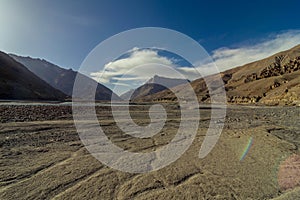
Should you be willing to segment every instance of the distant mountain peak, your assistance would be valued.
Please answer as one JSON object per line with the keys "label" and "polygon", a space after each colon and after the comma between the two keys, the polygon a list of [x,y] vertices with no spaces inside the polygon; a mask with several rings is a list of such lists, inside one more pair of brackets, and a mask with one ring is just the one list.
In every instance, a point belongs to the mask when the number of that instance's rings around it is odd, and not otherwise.
{"label": "distant mountain peak", "polygon": [[157,75],[154,75],[153,77],[148,80],[145,84],[135,89],[132,89],[128,91],[121,95],[121,98],[125,100],[132,100],[157,93],[167,89],[170,88],[183,84],[189,83],[190,81],[186,79],[172,78],[165,77]]}
{"label": "distant mountain peak", "polygon": [[157,75],[155,75],[147,81],[146,84],[152,83],[164,85],[166,87],[170,88],[178,85],[185,84],[191,81],[187,80],[189,79],[172,78],[165,77]]}

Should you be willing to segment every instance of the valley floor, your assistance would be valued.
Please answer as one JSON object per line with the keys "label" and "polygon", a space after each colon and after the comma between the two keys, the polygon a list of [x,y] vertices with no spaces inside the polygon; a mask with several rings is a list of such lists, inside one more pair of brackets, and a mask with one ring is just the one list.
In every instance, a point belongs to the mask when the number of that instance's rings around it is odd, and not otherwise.
{"label": "valley floor", "polygon": [[[300,129],[299,125],[300,107],[271,107],[229,106],[224,129],[219,141],[210,154],[202,160],[198,158],[199,150],[209,124],[210,114],[210,109],[200,109],[201,117],[198,133],[191,147],[176,161],[170,165],[157,171],[143,174],[131,174],[112,169],[102,164],[89,153],[81,142],[75,129],[70,106],[48,105],[1,105],[0,110],[0,199],[127,199],[256,199],[295,199],[300,198]],[[166,144],[173,138],[179,124],[178,109],[171,105],[168,109],[168,120],[162,132],[149,139],[135,139],[121,133],[114,123],[109,109],[105,107],[97,107],[98,118],[106,134],[114,143],[127,150],[138,152],[149,152]],[[138,124],[146,124],[149,120],[146,106],[133,106],[130,113]]]}

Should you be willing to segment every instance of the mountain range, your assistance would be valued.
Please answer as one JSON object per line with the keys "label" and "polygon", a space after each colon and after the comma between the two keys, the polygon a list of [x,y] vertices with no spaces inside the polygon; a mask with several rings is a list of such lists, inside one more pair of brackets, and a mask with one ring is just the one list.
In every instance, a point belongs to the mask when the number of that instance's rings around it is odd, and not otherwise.
{"label": "mountain range", "polygon": [[45,60],[40,59],[36,58],[17,56],[17,55],[10,54],[11,57],[25,66],[32,72],[40,78],[46,82],[53,87],[59,90],[68,96],[72,96],[74,82],[77,75],[81,76],[81,78],[85,79],[85,85],[97,84],[97,87],[95,96],[95,100],[100,100],[109,101],[112,96],[114,100],[121,100],[121,98],[110,90],[110,89],[88,77],[82,74],[71,69],[65,69],[51,63]]}
{"label": "mountain range", "polygon": [[[239,104],[296,105],[300,105],[300,44],[293,48],[276,54],[264,59],[260,60],[222,72],[221,76],[223,80],[226,92],[228,103]],[[97,84],[97,89],[95,94],[96,100],[102,100],[109,101],[112,97],[116,100],[121,100],[121,98],[106,87],[90,78],[71,69],[64,69],[45,60],[31,58],[14,55],[9,55],[0,51],[0,99],[39,100],[65,100],[71,97],[73,89],[74,82],[77,75],[82,76],[88,90],[88,85],[93,84]],[[198,79],[191,82],[184,79],[176,79],[158,76],[156,75],[141,86],[133,90],[127,92],[120,96],[124,99],[138,102],[169,101],[175,101],[176,97],[168,88],[172,88],[180,94],[184,94],[188,83],[192,86],[198,98],[199,102],[206,103],[210,103],[210,95],[205,82],[203,78]],[[206,77],[206,81],[216,81],[217,74]]]}

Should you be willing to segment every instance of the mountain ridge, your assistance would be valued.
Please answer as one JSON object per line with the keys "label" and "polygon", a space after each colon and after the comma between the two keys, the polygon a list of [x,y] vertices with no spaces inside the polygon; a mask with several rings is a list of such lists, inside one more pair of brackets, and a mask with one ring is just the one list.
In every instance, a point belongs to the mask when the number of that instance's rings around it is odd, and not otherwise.
{"label": "mountain ridge", "polygon": [[186,79],[170,78],[165,77],[157,75],[154,75],[153,77],[149,79],[146,83],[135,89],[132,89],[125,93],[121,95],[121,99],[123,97],[124,100],[134,100],[141,99],[145,97],[162,91],[168,89],[166,88],[170,88],[190,82],[190,81]]}
{"label": "mountain ridge", "polygon": [[115,100],[122,100],[117,94],[113,93],[110,89],[105,86],[86,76],[78,72],[71,69],[65,69],[43,59],[27,57],[10,54],[11,57],[25,66],[31,71],[43,80],[45,81],[53,87],[57,89],[70,96],[72,96],[73,91],[73,87],[77,74],[84,78],[87,83],[86,85],[93,84],[97,84],[97,87],[95,96],[95,100],[103,100],[107,101],[111,100],[111,96]]}
{"label": "mountain ridge", "polygon": [[20,63],[16,61],[7,54],[0,51],[0,98],[4,100],[44,100],[63,101],[68,96],[54,88],[44,81],[37,76]]}

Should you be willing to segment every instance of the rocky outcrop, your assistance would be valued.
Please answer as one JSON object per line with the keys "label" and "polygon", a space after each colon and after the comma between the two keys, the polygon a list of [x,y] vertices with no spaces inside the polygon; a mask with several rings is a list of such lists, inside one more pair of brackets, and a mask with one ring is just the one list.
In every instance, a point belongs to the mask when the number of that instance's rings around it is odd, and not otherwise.
{"label": "rocky outcrop", "polygon": [[263,97],[259,96],[232,96],[228,98],[228,102],[230,103],[245,104],[251,104],[259,102],[259,100]]}
{"label": "rocky outcrop", "polygon": [[287,56],[282,55],[280,56],[275,57],[275,62],[273,63],[269,66],[264,69],[260,74],[258,78],[260,79],[262,78],[266,78],[275,76],[279,76],[287,73],[291,73],[299,70],[300,68],[300,56],[296,58],[291,60],[290,58],[288,62],[284,61],[289,57]]}
{"label": "rocky outcrop", "polygon": [[247,75],[244,81],[244,83],[246,83],[261,79],[266,78],[283,75],[284,74],[291,73],[300,70],[300,56],[295,58],[296,59],[289,59],[289,56],[285,55],[275,56],[275,61],[270,65],[262,70],[260,74],[253,73],[249,75]]}
{"label": "rocky outcrop", "polygon": [[[235,84],[228,84],[224,81],[226,85],[225,88],[227,92],[228,98],[227,98],[229,103],[240,104],[258,104],[256,103],[271,105],[299,105],[300,100],[299,93],[295,88],[299,83],[295,78],[297,78],[296,72],[300,71],[300,56],[296,57],[292,59],[287,55],[279,55],[274,57],[274,61],[269,65],[261,70],[244,76],[243,85],[235,86],[231,86]],[[239,78],[241,79],[232,81],[232,83],[237,83],[243,79]]]}

